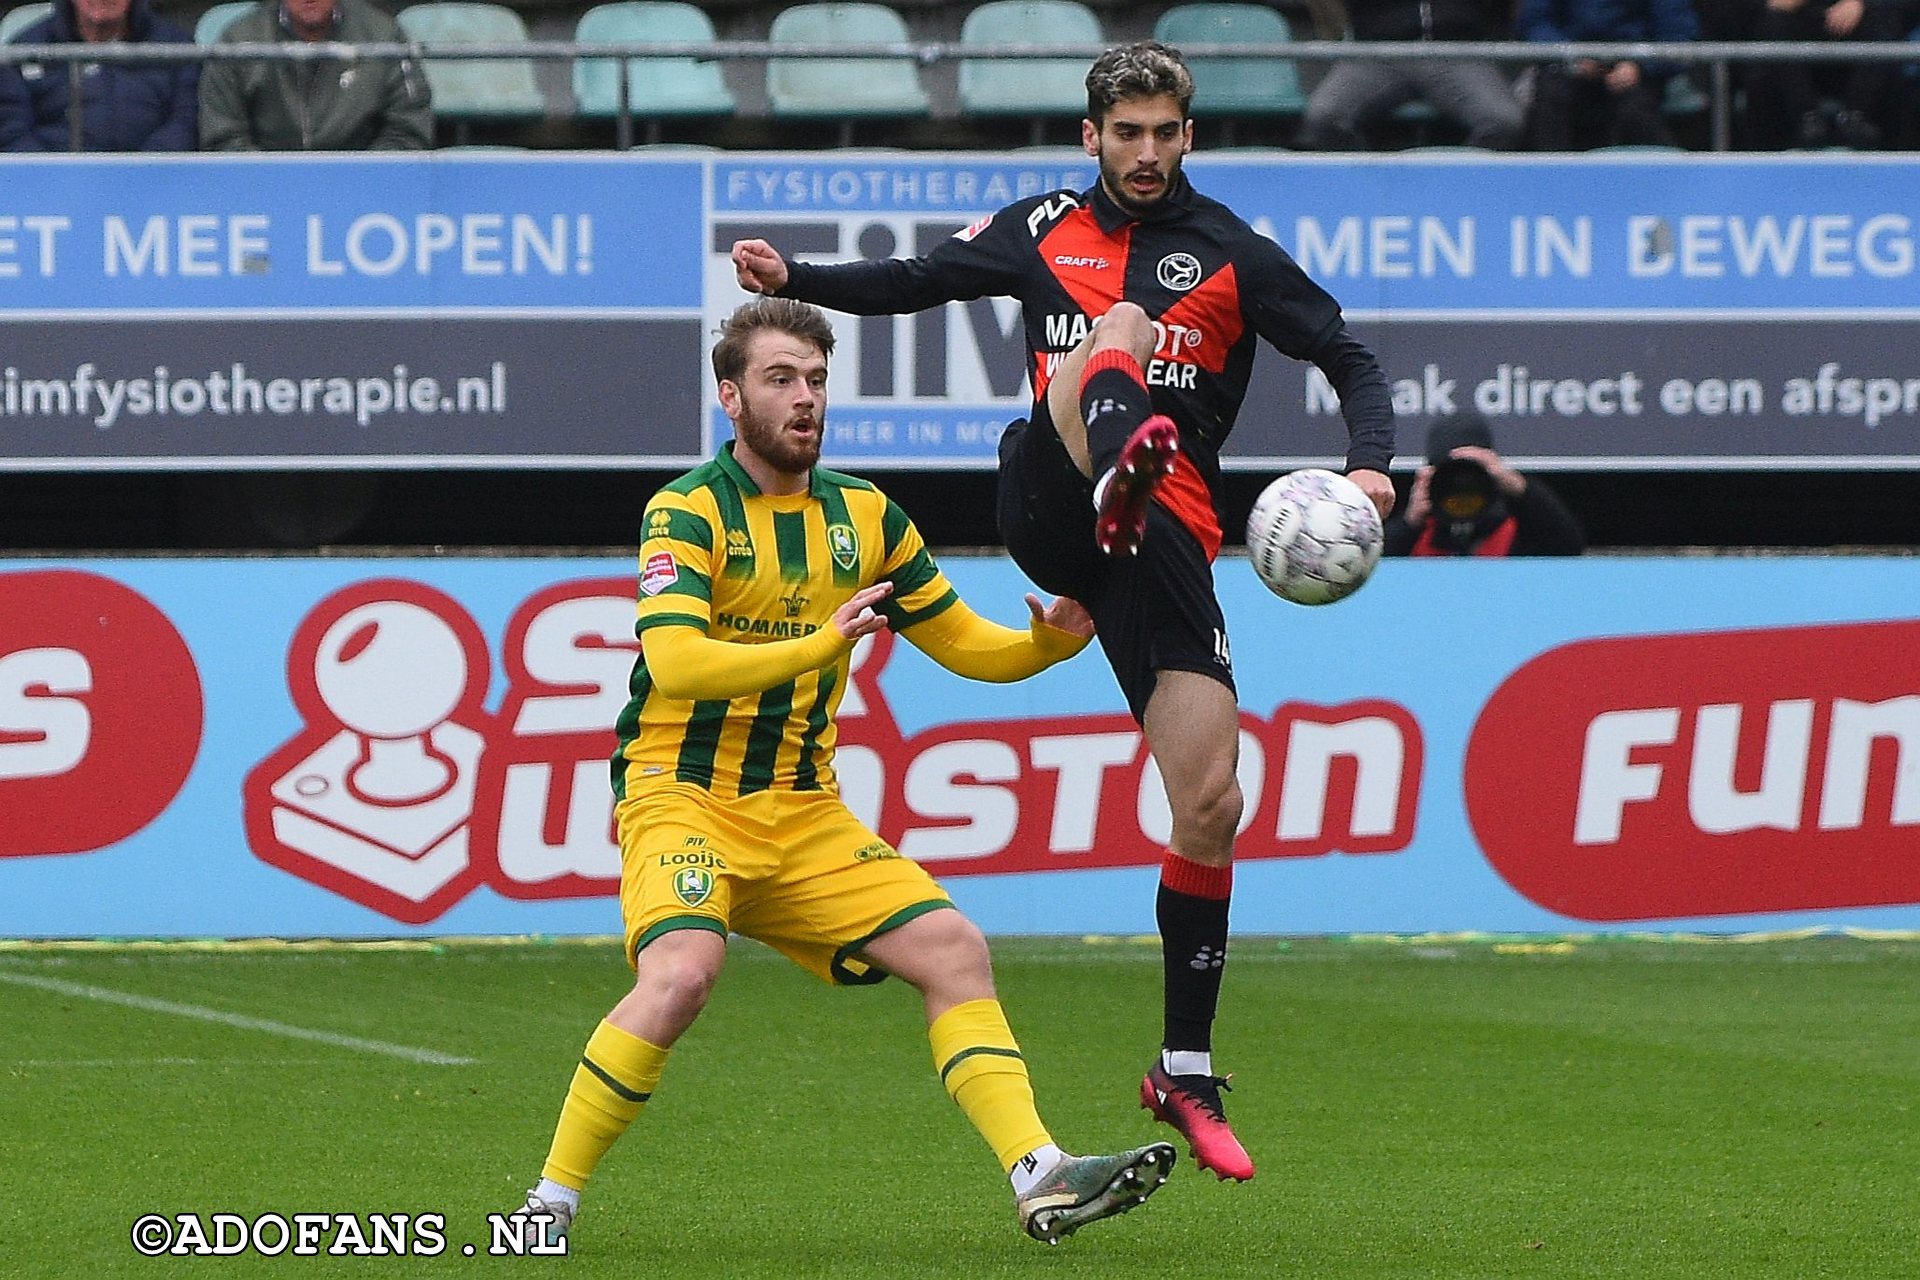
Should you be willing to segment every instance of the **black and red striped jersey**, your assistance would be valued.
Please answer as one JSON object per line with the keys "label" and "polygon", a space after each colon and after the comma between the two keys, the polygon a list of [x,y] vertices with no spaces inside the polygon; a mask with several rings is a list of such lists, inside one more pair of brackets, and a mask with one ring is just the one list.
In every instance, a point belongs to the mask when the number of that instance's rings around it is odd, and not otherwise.
{"label": "black and red striped jersey", "polygon": [[983,296],[1009,296],[1022,302],[1033,389],[1039,399],[1060,359],[1085,337],[1093,321],[1121,299],[1135,303],[1155,322],[1157,345],[1146,373],[1154,408],[1174,420],[1194,469],[1174,472],[1186,481],[1159,495],[1190,527],[1209,519],[1218,545],[1219,454],[1245,398],[1258,339],[1285,355],[1319,365],[1338,394],[1348,431],[1347,467],[1385,470],[1392,459],[1394,431],[1389,386],[1372,354],[1347,332],[1338,303],[1281,248],[1219,202],[1198,193],[1180,173],[1163,199],[1144,218],[1121,209],[1098,184],[1084,192],[1061,190],[1016,202],[948,238],[924,256],[827,265],[792,262],[783,294],[854,315],[896,314]]}

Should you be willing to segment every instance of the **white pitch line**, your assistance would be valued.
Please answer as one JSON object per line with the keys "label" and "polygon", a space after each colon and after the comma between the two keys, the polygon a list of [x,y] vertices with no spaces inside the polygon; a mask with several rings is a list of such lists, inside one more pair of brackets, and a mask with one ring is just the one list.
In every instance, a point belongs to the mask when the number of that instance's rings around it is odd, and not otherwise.
{"label": "white pitch line", "polygon": [[472,1065],[476,1059],[407,1046],[314,1029],[208,1008],[27,974],[0,972],[0,981],[142,1010],[174,1015],[338,1047],[378,1054],[431,1065]]}
{"label": "white pitch line", "polygon": [[174,1056],[142,1058],[138,1057],[82,1059],[24,1059],[0,1060],[0,1068],[31,1069],[55,1069],[104,1068],[120,1070],[161,1066],[208,1066],[223,1069],[241,1067],[245,1068],[325,1065],[328,1060],[319,1058],[299,1058],[219,1059]]}

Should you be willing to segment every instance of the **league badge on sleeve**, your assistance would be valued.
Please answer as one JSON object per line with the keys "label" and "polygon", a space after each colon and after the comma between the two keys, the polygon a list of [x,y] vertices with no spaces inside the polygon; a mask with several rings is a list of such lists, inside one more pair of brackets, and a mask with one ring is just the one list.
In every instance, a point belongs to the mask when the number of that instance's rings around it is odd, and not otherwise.
{"label": "league badge on sleeve", "polygon": [[673,585],[678,579],[677,565],[672,555],[666,552],[657,552],[647,558],[644,564],[640,580],[640,589],[643,595],[650,597],[661,593]]}

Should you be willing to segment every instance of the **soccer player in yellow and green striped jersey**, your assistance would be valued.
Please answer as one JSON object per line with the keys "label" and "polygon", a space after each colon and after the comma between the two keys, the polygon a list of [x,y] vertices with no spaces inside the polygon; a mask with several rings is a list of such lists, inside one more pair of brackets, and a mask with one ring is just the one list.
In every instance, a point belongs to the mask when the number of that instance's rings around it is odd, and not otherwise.
{"label": "soccer player in yellow and green striped jersey", "polygon": [[856,641],[889,625],[952,672],[988,681],[1020,680],[1084,648],[1093,626],[1077,602],[1027,597],[1031,621],[1024,631],[987,622],[961,602],[905,515],[871,484],[818,467],[832,327],[814,306],[765,296],[736,310],[712,352],[720,399],[736,435],[716,458],[661,489],[643,514],[637,630],[641,643],[613,762],[626,951],[636,983],[593,1033],[572,1079],[541,1179],[515,1216],[525,1237],[565,1238],[591,1173],[652,1097],[671,1047],[699,1015],[723,963],[728,932],[760,939],[831,984],[865,984],[896,975],[923,995],[934,1064],[946,1089],[994,1151],[1010,1180],[1021,1226],[1051,1244],[1083,1225],[1135,1207],[1165,1181],[1176,1155],[1166,1142],[1106,1156],[1067,1155],[1039,1118],[1025,1064],[996,996],[986,940],[927,872],[868,830],[841,802],[834,774],[835,719]]}

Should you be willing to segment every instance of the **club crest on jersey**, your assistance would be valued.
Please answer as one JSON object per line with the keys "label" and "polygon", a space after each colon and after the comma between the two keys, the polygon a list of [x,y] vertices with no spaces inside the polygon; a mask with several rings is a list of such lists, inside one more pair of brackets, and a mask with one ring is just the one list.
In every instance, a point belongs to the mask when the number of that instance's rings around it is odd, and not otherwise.
{"label": "club crest on jersey", "polygon": [[1201,265],[1193,255],[1185,252],[1176,252],[1163,257],[1157,265],[1156,274],[1160,284],[1168,289],[1185,292],[1199,283],[1201,276]]}
{"label": "club crest on jersey", "polygon": [[666,552],[658,552],[648,557],[644,565],[640,581],[640,588],[643,595],[651,597],[659,594],[674,584],[678,579],[677,565],[672,555]]}
{"label": "club crest on jersey", "polygon": [[826,531],[829,550],[836,565],[843,570],[852,570],[856,565],[859,553],[857,536],[852,526],[844,523],[836,523],[828,526]]}
{"label": "club crest on jersey", "polygon": [[690,907],[702,905],[710,896],[714,886],[713,876],[706,869],[699,867],[685,867],[673,876],[673,888],[676,895],[684,904]]}

